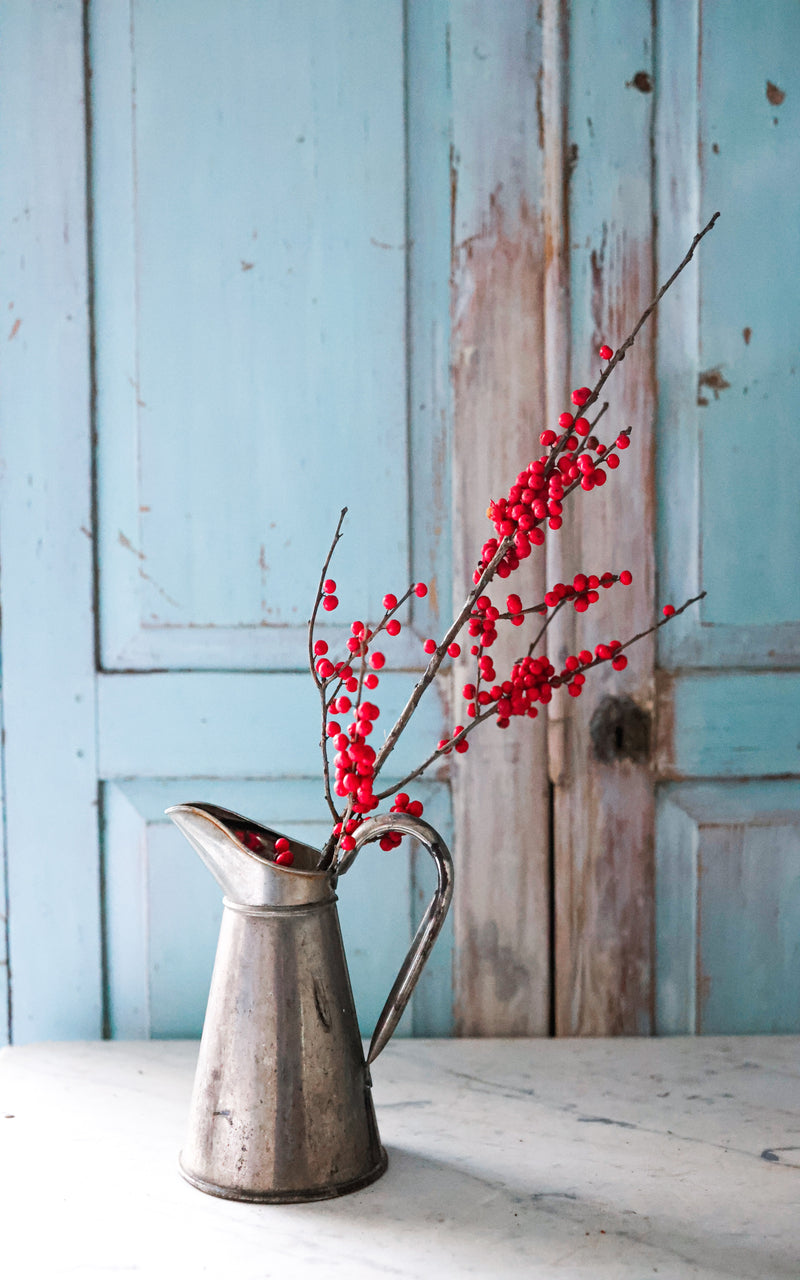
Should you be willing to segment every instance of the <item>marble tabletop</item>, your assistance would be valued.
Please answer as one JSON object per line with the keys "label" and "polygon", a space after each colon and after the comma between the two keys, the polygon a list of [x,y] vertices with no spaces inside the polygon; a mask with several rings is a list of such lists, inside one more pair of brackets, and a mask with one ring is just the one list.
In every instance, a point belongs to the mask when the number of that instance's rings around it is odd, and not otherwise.
{"label": "marble tabletop", "polygon": [[0,1271],[6,1280],[109,1276],[250,1278],[473,1277],[579,1278],[583,1280],[800,1279],[800,1037],[620,1040],[394,1041],[373,1066],[374,1094],[382,1138],[389,1153],[389,1172],[371,1187],[337,1200],[285,1206],[237,1204],[201,1194],[176,1172],[198,1045],[191,1042],[106,1042],[19,1046],[0,1052]]}

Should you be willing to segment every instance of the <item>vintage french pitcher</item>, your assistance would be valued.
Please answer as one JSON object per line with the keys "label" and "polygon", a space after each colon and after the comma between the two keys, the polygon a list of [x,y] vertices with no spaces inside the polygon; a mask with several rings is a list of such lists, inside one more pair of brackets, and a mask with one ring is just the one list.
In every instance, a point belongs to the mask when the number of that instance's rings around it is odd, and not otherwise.
{"label": "vintage french pitcher", "polygon": [[[452,896],[452,862],[444,842],[425,821],[402,812],[368,818],[355,833],[355,848],[343,856],[336,875],[316,869],[320,852],[292,839],[293,864],[289,867],[273,862],[278,833],[236,814],[211,804],[181,804],[166,811],[213,873],[224,892],[224,911],[196,1073],[187,1138],[181,1156],[181,1173],[198,1189],[229,1199],[269,1202],[302,1201],[339,1196],[365,1186],[385,1172],[388,1160],[380,1142],[372,1099],[369,1066],[391,1037],[443,922]],[[336,911],[336,880],[348,869],[361,846],[391,831],[414,835],[429,849],[438,870],[438,885],[379,1018],[365,1061]]]}

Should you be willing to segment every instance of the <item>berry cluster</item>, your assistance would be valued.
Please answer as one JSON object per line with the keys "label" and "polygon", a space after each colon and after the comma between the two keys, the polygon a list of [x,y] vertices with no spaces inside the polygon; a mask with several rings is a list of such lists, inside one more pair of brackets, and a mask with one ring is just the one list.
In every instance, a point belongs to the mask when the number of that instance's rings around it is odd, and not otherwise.
{"label": "berry cluster", "polygon": [[[612,640],[567,656],[560,671],[546,656],[535,652],[553,616],[568,603],[581,614],[598,601],[601,590],[633,581],[630,571],[576,574],[571,583],[557,582],[538,604],[525,606],[519,593],[508,594],[503,612],[485,592],[493,578],[507,579],[545,538],[545,528],[555,532],[562,527],[564,501],[576,488],[586,492],[602,487],[629,445],[630,427],[620,432],[611,444],[603,444],[594,432],[608,405],[604,405],[593,419],[565,411],[558,418],[558,430],[542,430],[539,439],[544,452],[519,473],[506,498],[491,501],[487,513],[498,536],[486,540],[473,576],[474,589],[443,639],[425,638],[422,649],[430,659],[405,708],[378,751],[368,743],[381,711],[365,694],[376,689],[387,658],[373,643],[382,632],[391,638],[402,631],[397,612],[412,595],[421,598],[428,594],[425,583],[414,583],[401,598],[390,592],[383,597],[384,617],[372,627],[357,619],[351,625],[346,657],[333,662],[326,641],[312,639],[318,607],[330,612],[338,607],[335,580],[325,577],[346,512],[344,508],[322,575],[309,629],[310,662],[322,701],[322,741],[326,797],[334,819],[333,833],[319,865],[334,868],[339,853],[354,849],[356,829],[384,798],[394,795],[391,812],[422,815],[423,805],[399,789],[425,771],[438,757],[469,750],[468,734],[490,716],[500,728],[507,728],[514,717],[535,718],[560,687],[576,698],[583,690],[587,670],[608,661],[619,672],[628,664],[624,649],[654,628],[626,641]],[[471,640],[470,653],[476,663],[475,679],[463,687],[467,716],[415,771],[382,792],[375,792],[376,778],[420,699],[446,659],[462,654],[457,637],[464,627]],[[499,680],[490,652],[502,621],[521,628],[530,615],[538,627],[525,655],[514,663],[506,679]],[[572,404],[580,411],[594,403],[610,369],[605,371],[594,388],[580,387],[572,392]],[[381,849],[392,850],[401,842],[401,834],[388,831],[380,840]],[[598,351],[602,360],[617,362],[624,355],[603,344]],[[327,753],[328,740],[335,746],[332,786]],[[677,614],[673,606],[666,605],[662,624]],[[343,814],[336,806],[333,796],[345,802]]]}
{"label": "berry cluster", "polygon": [[[289,867],[294,864],[294,854],[291,850],[289,841],[283,837],[279,837],[272,846],[266,838],[251,830],[235,829],[233,834],[248,850],[282,866]],[[271,855],[274,848],[274,857]]]}

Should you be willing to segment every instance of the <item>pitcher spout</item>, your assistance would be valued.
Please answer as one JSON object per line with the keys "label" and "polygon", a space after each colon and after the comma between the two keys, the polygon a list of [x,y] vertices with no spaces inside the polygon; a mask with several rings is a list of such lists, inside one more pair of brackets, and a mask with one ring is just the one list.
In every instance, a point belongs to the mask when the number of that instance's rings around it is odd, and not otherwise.
{"label": "pitcher spout", "polygon": [[229,901],[244,906],[295,906],[328,900],[334,896],[329,874],[316,870],[320,852],[298,840],[289,841],[294,860],[290,867],[276,864],[276,843],[286,839],[276,832],[232,811],[207,803],[185,803],[167,808],[166,813],[181,831],[212,873]]}

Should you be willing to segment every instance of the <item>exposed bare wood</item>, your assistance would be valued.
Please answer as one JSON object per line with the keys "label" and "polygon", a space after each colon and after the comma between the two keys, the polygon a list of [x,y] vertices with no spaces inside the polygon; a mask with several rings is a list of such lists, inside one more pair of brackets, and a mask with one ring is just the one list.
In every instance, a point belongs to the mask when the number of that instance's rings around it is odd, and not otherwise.
{"label": "exposed bare wood", "polygon": [[[485,515],[488,498],[504,495],[520,469],[535,455],[544,415],[544,364],[543,297],[545,247],[541,208],[542,157],[537,125],[542,66],[540,29],[532,6],[514,1],[500,6],[477,3],[452,27],[454,114],[452,353],[454,400],[454,579],[457,589],[470,582],[483,542],[494,532]],[[549,1019],[549,876],[547,783],[544,724],[514,723],[503,732],[488,724],[473,736],[469,753],[458,758],[453,768],[459,885],[456,897],[456,1028],[461,1035],[547,1034]],[[543,556],[532,555],[515,576],[514,589],[539,600],[543,589]],[[492,648],[498,672],[519,656],[523,628]],[[474,675],[467,662],[461,662],[456,677],[455,713],[458,718],[460,684]],[[499,581],[489,594],[500,607],[505,607],[505,589]],[[483,61],[472,55],[477,32]]]}
{"label": "exposed bare wood", "polygon": [[[555,987],[556,1033],[569,1035],[638,1034],[652,1030],[652,979],[654,807],[650,765],[622,758],[608,764],[597,759],[588,728],[597,705],[610,694],[625,694],[648,715],[652,712],[654,645],[651,635],[630,650],[627,672],[596,671],[579,699],[554,700],[551,722],[551,775],[554,781]],[[583,119],[569,119],[569,146],[556,92],[551,96],[548,138],[560,150],[563,187],[551,180],[548,195],[563,221],[568,211],[572,340],[548,346],[551,386],[550,418],[569,403],[552,403],[561,386],[593,385],[599,371],[597,348],[604,340],[616,348],[632,329],[654,295],[649,186],[649,99],[625,92],[621,66],[607,66],[602,79],[604,101],[582,101],[600,140],[595,147]],[[624,365],[616,370],[603,395],[612,402],[599,438],[612,439],[623,426],[633,425],[633,444],[604,490],[574,494],[561,533],[548,544],[548,578],[569,581],[576,572],[633,571],[633,587],[612,587],[602,605],[582,616],[567,610],[550,644],[554,661],[603,639],[626,639],[652,622],[654,507],[652,423],[654,410],[653,330],[646,326]],[[615,91],[625,112],[625,164],[615,164],[603,127]],[[602,38],[588,12],[571,13],[569,63],[574,66],[584,42]],[[564,334],[566,304],[562,287],[549,292],[547,324],[553,333]],[[555,2],[547,8],[555,42],[561,31],[561,61],[566,59],[563,6]]]}

